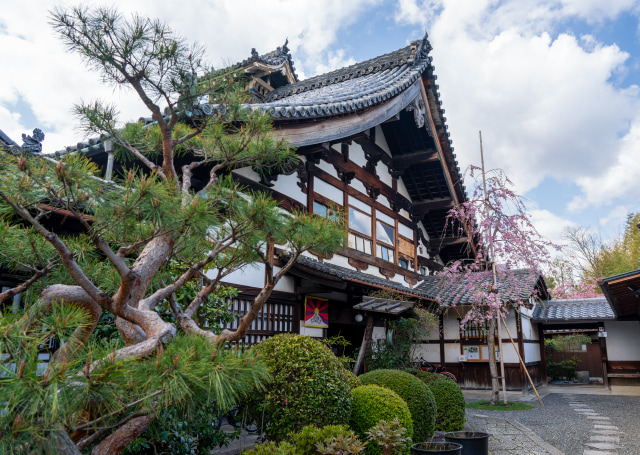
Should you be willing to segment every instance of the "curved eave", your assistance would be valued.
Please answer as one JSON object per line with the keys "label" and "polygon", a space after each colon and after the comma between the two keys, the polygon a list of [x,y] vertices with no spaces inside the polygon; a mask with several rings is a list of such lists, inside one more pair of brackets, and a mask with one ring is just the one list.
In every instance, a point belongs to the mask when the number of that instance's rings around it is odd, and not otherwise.
{"label": "curved eave", "polygon": [[276,127],[275,136],[286,137],[291,144],[299,147],[337,140],[354,135],[380,124],[394,116],[407,107],[421,92],[421,85],[419,79],[398,95],[384,102],[363,110],[338,117],[321,118],[322,121],[302,122],[295,124],[284,124],[283,120],[295,120],[291,118],[276,118]]}

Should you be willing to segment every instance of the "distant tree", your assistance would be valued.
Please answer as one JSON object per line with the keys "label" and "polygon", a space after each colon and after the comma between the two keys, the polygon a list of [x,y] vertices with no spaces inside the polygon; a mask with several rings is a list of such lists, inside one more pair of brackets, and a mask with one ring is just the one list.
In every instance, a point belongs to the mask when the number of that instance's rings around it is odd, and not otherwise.
{"label": "distant tree", "polygon": [[574,270],[569,260],[565,259],[557,259],[553,261],[553,267],[547,279],[547,283],[549,287],[551,295],[553,299],[577,299],[601,297],[602,294],[596,280],[591,277],[585,277]]}
{"label": "distant tree", "polygon": [[607,241],[603,240],[601,236],[584,227],[568,228],[564,233],[564,237],[567,242],[571,266],[586,282],[594,282],[601,278],[618,274],[639,268],[640,258],[640,212],[628,214],[622,232],[615,237]]}
{"label": "distant tree", "polygon": [[[42,378],[57,378],[45,385],[52,408],[38,404],[37,396],[20,394],[2,399],[0,439],[4,445],[16,440],[20,449],[33,450],[46,438],[61,440],[57,453],[76,453],[78,448],[97,443],[92,454],[118,453],[147,428],[159,406],[182,401],[196,389],[211,393],[243,389],[237,384],[215,381],[216,369],[191,371],[184,359],[199,357],[198,345],[187,340],[205,339],[212,347],[207,355],[219,356],[218,344],[241,340],[276,286],[302,253],[310,249],[327,256],[345,244],[344,223],[303,212],[286,213],[269,195],[246,192],[229,177],[230,169],[249,166],[260,174],[278,172],[298,163],[294,151],[283,141],[273,140],[270,117],[242,106],[246,98],[241,72],[234,68],[212,73],[203,64],[203,49],[198,46],[188,46],[163,23],[137,16],[128,21],[112,8],[76,8],[51,12],[51,25],[71,51],[78,54],[106,83],[131,89],[144,103],[154,120],[153,124],[134,123],[121,126],[116,107],[98,101],[78,104],[75,109],[85,132],[113,142],[120,160],[129,160],[129,172],[109,183],[97,178],[100,170],[80,153],[68,153],[58,160],[36,154],[0,153],[0,263],[30,275],[25,284],[3,295],[7,299],[16,291],[35,296],[29,313],[17,323],[3,318],[5,371],[14,385],[42,384],[36,368],[21,369],[22,363],[33,367],[32,351],[6,351],[16,341],[5,337],[36,336],[62,302],[85,315],[69,319],[60,312],[65,327],[64,344],[56,352]],[[235,330],[216,332],[201,324],[200,311],[219,290],[222,280],[235,270],[257,262],[265,268],[265,282]],[[113,314],[122,341],[109,352],[84,350],[104,311]],[[82,228],[80,234],[64,236],[46,221],[51,212],[61,212]],[[144,375],[103,375],[104,367],[138,360],[149,368]],[[80,394],[76,409],[57,412],[55,406],[69,405],[69,401],[55,401],[56,394],[71,391]],[[181,377],[179,394],[162,378]],[[112,379],[121,396],[102,393]],[[275,261],[273,245],[282,245],[288,252]],[[193,336],[170,348],[179,331]],[[79,376],[84,375],[86,387],[76,387]],[[184,288],[197,289],[185,299]]]}
{"label": "distant tree", "polygon": [[[560,248],[542,237],[533,226],[522,197],[513,190],[513,184],[501,170],[488,171],[484,180],[482,168],[471,166],[468,171],[470,178],[474,180],[474,191],[468,201],[450,210],[446,229],[450,229],[459,236],[468,238],[470,259],[453,261],[438,274],[443,280],[443,289],[460,289],[460,293],[446,296],[442,302],[453,306],[461,304],[463,298],[470,299],[463,304],[470,305],[470,310],[463,316],[462,325],[470,322],[481,324],[488,320],[488,353],[494,352],[494,334],[496,327],[511,305],[518,306],[526,304],[535,284],[535,279],[543,270],[551,267],[551,251]],[[498,373],[494,356],[488,355],[492,389],[491,401],[494,405],[499,399]]]}

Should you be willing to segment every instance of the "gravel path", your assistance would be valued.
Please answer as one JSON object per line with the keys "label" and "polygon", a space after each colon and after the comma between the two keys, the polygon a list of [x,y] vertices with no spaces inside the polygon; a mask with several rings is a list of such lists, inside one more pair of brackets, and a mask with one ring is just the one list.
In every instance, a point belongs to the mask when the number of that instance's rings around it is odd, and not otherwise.
{"label": "gravel path", "polygon": [[552,393],[543,398],[544,408],[536,402],[536,409],[521,411],[473,411],[488,415],[513,420],[532,430],[541,438],[567,455],[592,455],[603,454],[636,455],[640,453],[640,397],[605,395],[575,395],[568,391],[561,394]]}

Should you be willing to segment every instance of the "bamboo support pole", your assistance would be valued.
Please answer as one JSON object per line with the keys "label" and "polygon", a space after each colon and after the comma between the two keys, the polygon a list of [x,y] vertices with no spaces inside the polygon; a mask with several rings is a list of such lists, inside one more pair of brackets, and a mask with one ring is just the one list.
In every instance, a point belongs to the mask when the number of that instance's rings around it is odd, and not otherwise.
{"label": "bamboo support pole", "polygon": [[541,399],[531,378],[529,374],[525,364],[513,339],[508,328],[506,321],[503,315],[500,313],[500,317],[506,329],[512,344],[522,366],[537,397],[539,402],[540,402],[541,406],[544,406]]}

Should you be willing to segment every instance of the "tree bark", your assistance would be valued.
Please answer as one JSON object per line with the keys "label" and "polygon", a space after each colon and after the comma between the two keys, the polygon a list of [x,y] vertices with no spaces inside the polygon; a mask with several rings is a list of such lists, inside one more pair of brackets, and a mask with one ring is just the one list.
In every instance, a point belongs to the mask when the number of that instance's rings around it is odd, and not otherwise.
{"label": "tree bark", "polygon": [[353,372],[356,376],[363,367],[367,352],[370,347],[372,339],[373,326],[374,320],[373,315],[369,314],[368,317],[366,326],[360,351],[353,370]]}
{"label": "tree bark", "polygon": [[491,405],[497,405],[499,398],[499,386],[495,356],[495,344],[494,335],[496,328],[496,319],[492,316],[489,321],[489,332],[487,335],[487,340],[489,360],[489,366],[491,378],[491,396],[490,401]]}
{"label": "tree bark", "polygon": [[144,432],[155,418],[152,414],[135,418],[129,421],[119,428],[109,436],[92,449],[91,455],[112,455],[119,454],[130,444]]}

